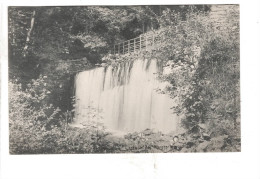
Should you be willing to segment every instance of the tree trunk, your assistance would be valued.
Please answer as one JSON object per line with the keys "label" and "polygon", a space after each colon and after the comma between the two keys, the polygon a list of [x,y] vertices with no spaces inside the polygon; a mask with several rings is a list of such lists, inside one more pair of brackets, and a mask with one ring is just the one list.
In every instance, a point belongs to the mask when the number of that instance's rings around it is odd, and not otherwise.
{"label": "tree trunk", "polygon": [[32,30],[33,30],[35,18],[35,13],[36,15],[35,9],[32,14],[31,22],[30,29],[28,31],[25,45],[24,50],[24,56],[26,56],[29,42],[30,42],[30,38]]}

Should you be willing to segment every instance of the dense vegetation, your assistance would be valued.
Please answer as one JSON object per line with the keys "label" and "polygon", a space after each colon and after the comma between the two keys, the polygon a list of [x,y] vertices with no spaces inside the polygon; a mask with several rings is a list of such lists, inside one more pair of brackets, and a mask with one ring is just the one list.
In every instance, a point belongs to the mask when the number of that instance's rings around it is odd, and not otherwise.
{"label": "dense vegetation", "polygon": [[[167,37],[159,49],[162,51],[162,58],[166,57],[168,68],[172,69],[171,73],[162,76],[165,80],[170,81],[172,85],[168,90],[177,101],[178,105],[174,106],[174,110],[182,116],[182,125],[187,131],[187,135],[191,137],[193,141],[197,141],[198,138],[211,139],[210,141],[219,138],[228,139],[230,143],[233,147],[232,150],[239,150],[240,134],[240,87],[239,76],[240,72],[239,67],[239,15],[237,7],[233,7],[227,10],[227,21],[220,26],[216,26],[215,22],[206,14],[190,13],[184,23],[177,19],[177,25],[168,27],[162,34],[162,38]],[[169,12],[167,15],[178,19],[178,16]],[[220,145],[218,150],[224,149]],[[205,142],[206,145],[211,142]],[[167,21],[169,19],[163,18]]]}
{"label": "dense vegetation", "polygon": [[[239,13],[236,7],[230,8],[227,13],[227,21],[216,28],[216,22],[210,19],[210,6],[155,6],[99,7],[93,6],[89,7],[9,7],[9,88],[10,152],[14,154],[31,153],[81,153],[146,152],[190,152],[213,151],[240,151],[240,134],[239,51]],[[146,130],[141,133],[133,133],[122,137],[112,136],[101,123],[87,124],[85,128],[74,128],[68,125],[72,118],[73,112],[71,88],[74,74],[71,64],[66,62],[61,64],[57,63],[58,60],[75,59],[86,57],[90,63],[85,68],[91,68],[104,57],[110,61],[117,61],[117,59],[154,58],[161,60],[167,73],[159,74],[159,78],[170,83],[169,87],[163,91],[170,94],[176,101],[178,105],[173,106],[173,111],[181,116],[181,130],[176,133],[166,135],[150,130]],[[151,51],[123,56],[106,56],[114,43],[132,38],[152,29],[156,29],[161,39]],[[89,111],[99,118],[98,114],[93,109]]]}

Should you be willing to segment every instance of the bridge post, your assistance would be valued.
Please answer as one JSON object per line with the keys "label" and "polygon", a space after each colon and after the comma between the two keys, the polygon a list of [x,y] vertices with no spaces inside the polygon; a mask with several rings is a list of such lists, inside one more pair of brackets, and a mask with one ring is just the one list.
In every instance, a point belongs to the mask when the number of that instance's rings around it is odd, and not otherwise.
{"label": "bridge post", "polygon": [[[150,48],[148,47],[152,48],[158,40],[157,34],[155,33],[151,33],[153,34],[147,35],[141,34],[140,36],[132,39],[130,39],[121,43],[115,44],[114,44],[113,48],[114,54],[121,54],[121,49],[120,45],[122,44],[123,45],[122,54],[124,54],[132,52],[132,48],[134,53],[137,51],[135,50],[140,50],[145,49],[146,51]],[[162,39],[159,40],[165,40],[165,33],[162,38]],[[138,39],[141,41],[139,43],[140,47],[138,47]],[[133,43],[131,42],[132,40],[133,42]],[[117,46],[118,44],[118,48]],[[125,46],[126,44],[126,48]],[[111,50],[112,52],[112,49]]]}
{"label": "bridge post", "polygon": [[147,52],[147,36],[145,36],[145,48]]}
{"label": "bridge post", "polygon": [[123,56],[124,54],[124,41],[123,43]]}
{"label": "bridge post", "polygon": [[128,53],[130,53],[130,40],[128,40]]}
{"label": "bridge post", "polygon": [[140,52],[141,50],[141,39],[142,35],[140,35]]}
{"label": "bridge post", "polygon": [[134,39],[134,53],[135,51],[135,43],[136,39]]}

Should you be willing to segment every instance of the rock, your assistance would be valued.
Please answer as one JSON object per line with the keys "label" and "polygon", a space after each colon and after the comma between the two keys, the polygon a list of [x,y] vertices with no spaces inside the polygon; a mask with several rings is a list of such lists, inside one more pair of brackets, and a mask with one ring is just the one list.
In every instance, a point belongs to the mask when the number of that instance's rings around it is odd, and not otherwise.
{"label": "rock", "polygon": [[142,132],[144,136],[147,136],[152,134],[154,132],[150,129],[146,129]]}
{"label": "rock", "polygon": [[224,136],[214,137],[216,138],[211,138],[211,142],[210,140],[208,147],[207,148],[208,151],[220,152],[225,145],[225,139],[229,138],[228,137],[228,135],[222,135]]}
{"label": "rock", "polygon": [[178,136],[175,136],[173,139],[174,142],[178,142],[179,140]]}
{"label": "rock", "polygon": [[210,135],[206,133],[202,133],[203,139],[209,141],[211,139]]}
{"label": "rock", "polygon": [[238,151],[241,151],[241,145],[235,145],[235,149]]}
{"label": "rock", "polygon": [[182,148],[180,152],[186,153],[191,151],[188,150],[190,149],[185,148]]}
{"label": "rock", "polygon": [[202,143],[200,143],[197,147],[197,151],[200,152],[205,152],[209,144],[210,143],[206,141]]}
{"label": "rock", "polygon": [[107,66],[107,64],[105,63],[101,63],[102,68],[103,67]]}
{"label": "rock", "polygon": [[154,153],[161,153],[162,151],[156,148],[151,148],[149,151],[149,152]]}

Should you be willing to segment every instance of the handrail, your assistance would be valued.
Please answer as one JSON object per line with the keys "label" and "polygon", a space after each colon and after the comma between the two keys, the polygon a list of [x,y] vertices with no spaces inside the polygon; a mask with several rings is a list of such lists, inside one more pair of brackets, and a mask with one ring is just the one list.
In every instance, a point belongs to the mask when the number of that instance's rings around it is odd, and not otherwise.
{"label": "handrail", "polygon": [[138,37],[122,42],[114,45],[112,50],[113,54],[123,54],[134,53],[138,51],[145,50],[147,50],[155,45],[155,43],[158,39],[157,38],[157,33],[156,33],[152,32],[154,33],[142,34]]}

